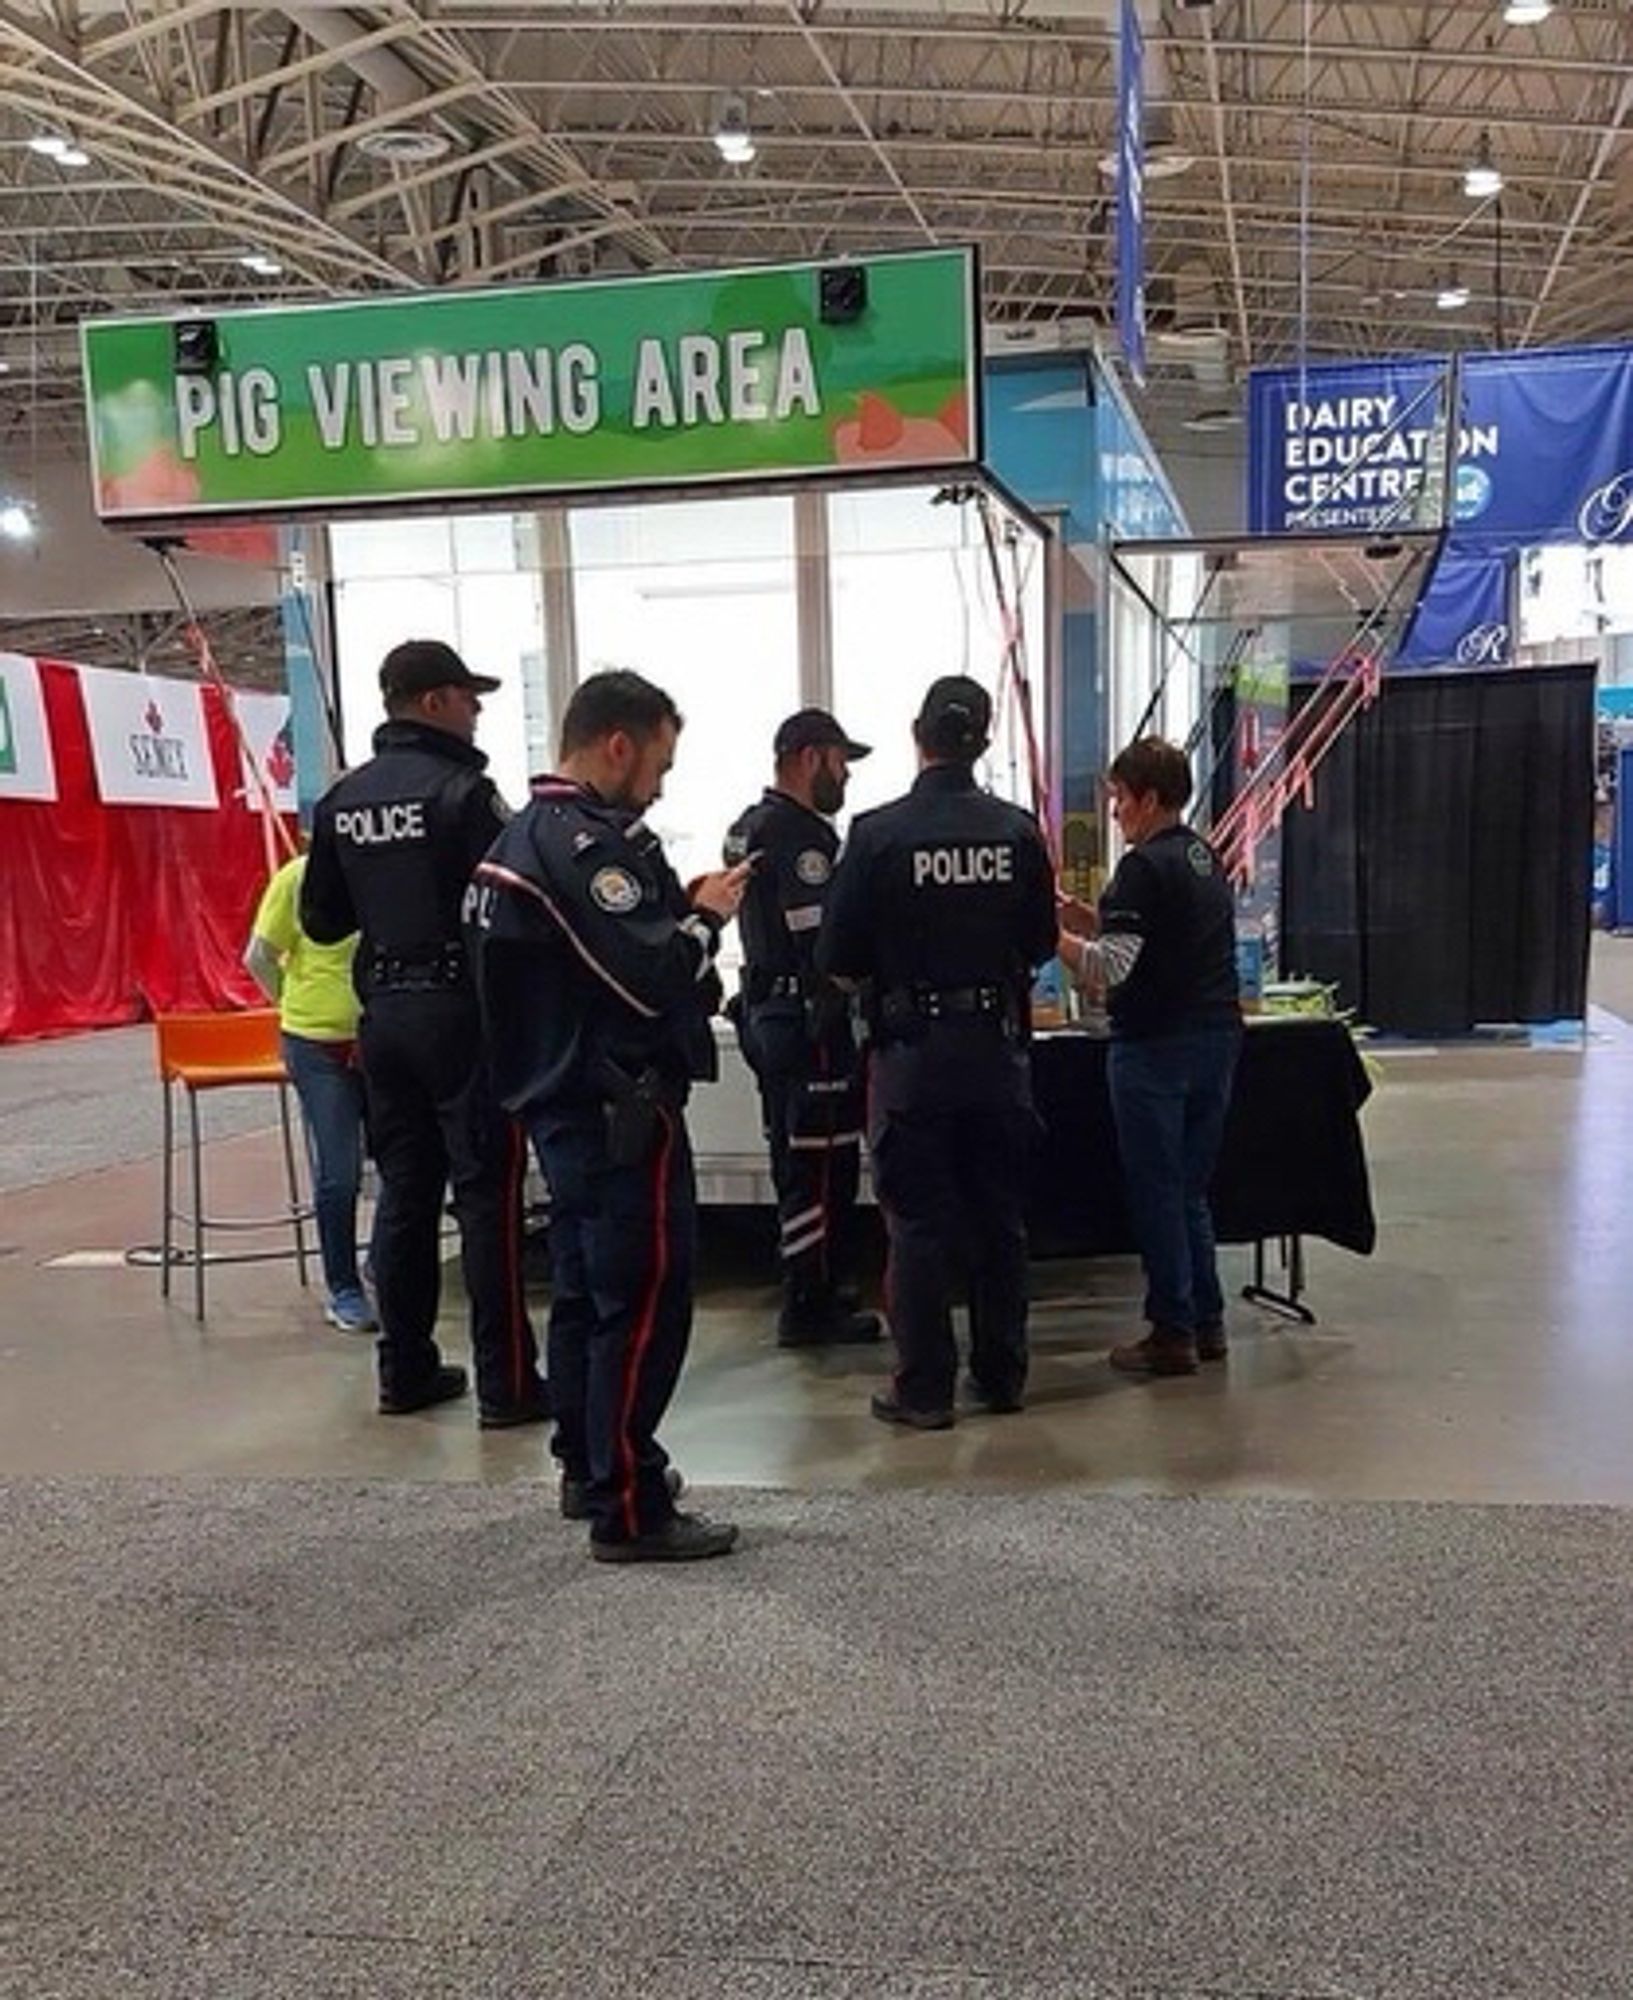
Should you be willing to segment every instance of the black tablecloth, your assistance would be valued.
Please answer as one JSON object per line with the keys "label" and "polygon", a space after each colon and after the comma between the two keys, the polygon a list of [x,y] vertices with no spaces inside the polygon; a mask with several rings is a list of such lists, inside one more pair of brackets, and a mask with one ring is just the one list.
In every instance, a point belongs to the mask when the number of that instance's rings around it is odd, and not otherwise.
{"label": "black tablecloth", "polygon": [[[1244,1038],[1212,1201],[1219,1239],[1233,1244],[1291,1235],[1319,1236],[1361,1254],[1370,1254],[1377,1236],[1358,1114],[1372,1087],[1344,1025],[1317,1018],[1251,1021]],[[1046,1257],[1133,1251],[1106,1082],[1108,1043],[1085,1035],[1062,1032],[1042,1037],[1033,1046],[1034,1093],[1046,1130],[1028,1212],[1033,1254]]]}

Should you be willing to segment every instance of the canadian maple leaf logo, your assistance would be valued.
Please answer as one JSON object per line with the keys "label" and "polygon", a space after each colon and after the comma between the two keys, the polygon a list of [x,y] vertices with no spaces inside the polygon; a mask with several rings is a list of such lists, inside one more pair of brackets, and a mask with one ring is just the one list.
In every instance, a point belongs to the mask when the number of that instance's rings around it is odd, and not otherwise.
{"label": "canadian maple leaf logo", "polygon": [[151,734],[158,736],[163,733],[163,715],[155,700],[150,700],[143,717]]}

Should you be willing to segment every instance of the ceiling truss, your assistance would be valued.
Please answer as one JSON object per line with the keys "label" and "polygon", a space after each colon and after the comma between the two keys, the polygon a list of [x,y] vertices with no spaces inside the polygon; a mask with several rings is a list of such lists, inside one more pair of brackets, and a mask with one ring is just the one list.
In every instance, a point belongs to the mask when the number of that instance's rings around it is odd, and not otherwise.
{"label": "ceiling truss", "polygon": [[[74,420],[77,322],[90,315],[843,254],[937,242],[979,243],[988,316],[999,323],[1110,321],[1114,256],[1112,187],[1100,163],[1114,143],[1115,7],[1102,0],[746,0],[746,5],[526,4],[524,0],[407,0],[275,7],[215,0],[0,0],[0,454]],[[1633,332],[1633,9],[1623,0],[1565,0],[1540,29],[1505,27],[1498,0],[1219,0],[1212,7],[1140,0],[1150,50],[1152,131],[1191,166],[1148,186],[1150,292],[1158,329],[1214,329],[1216,379],[1289,356],[1488,342],[1497,328],[1527,344]],[[725,95],[744,98],[758,151],[747,167],[722,163],[710,135]],[[1484,142],[1507,180],[1499,202],[1467,201],[1460,175]],[[92,159],[77,172],[29,148],[43,132],[73,139]],[[1434,296],[1454,273],[1474,294],[1464,315],[1438,312]]]}

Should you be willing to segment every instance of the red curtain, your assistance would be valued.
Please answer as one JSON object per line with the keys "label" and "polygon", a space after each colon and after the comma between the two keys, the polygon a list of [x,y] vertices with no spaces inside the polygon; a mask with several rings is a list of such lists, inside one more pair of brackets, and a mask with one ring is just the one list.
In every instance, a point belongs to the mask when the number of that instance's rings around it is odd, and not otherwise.
{"label": "red curtain", "polygon": [[241,802],[242,775],[236,740],[215,687],[202,688],[220,803],[216,810],[102,806],[97,797],[88,728],[73,667],[41,661],[40,674],[60,793],[55,804],[0,800],[0,1041],[36,1038],[132,1022],[156,1011],[233,1008],[261,1003],[261,995],[239,962],[268,869],[261,817]]}

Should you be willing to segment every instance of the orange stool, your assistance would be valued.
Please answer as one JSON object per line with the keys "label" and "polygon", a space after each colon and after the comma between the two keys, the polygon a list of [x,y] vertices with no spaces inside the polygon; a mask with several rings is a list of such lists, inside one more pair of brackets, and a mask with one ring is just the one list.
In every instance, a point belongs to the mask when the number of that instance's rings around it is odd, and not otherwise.
{"label": "orange stool", "polygon": [[[205,1318],[205,1263],[248,1262],[287,1252],[206,1253],[205,1236],[209,1230],[260,1230],[291,1226],[300,1285],[308,1284],[305,1227],[312,1211],[301,1202],[289,1098],[290,1082],[281,1054],[278,1013],[270,1008],[233,1013],[174,1013],[155,1016],[158,1066],[163,1084],[164,1142],[161,1296],[170,1297],[172,1264],[191,1261],[194,1273],[195,1317]],[[288,1196],[287,1210],[281,1215],[214,1219],[205,1214],[199,1099],[202,1092],[241,1087],[273,1087],[277,1090]],[[178,1083],[185,1090],[188,1106],[192,1201],[190,1214],[175,1205],[175,1120],[173,1090]],[[191,1224],[192,1251],[176,1246],[174,1224]]]}

